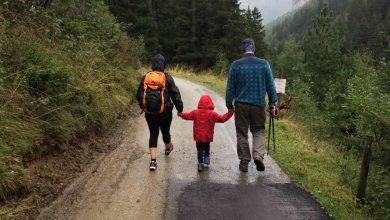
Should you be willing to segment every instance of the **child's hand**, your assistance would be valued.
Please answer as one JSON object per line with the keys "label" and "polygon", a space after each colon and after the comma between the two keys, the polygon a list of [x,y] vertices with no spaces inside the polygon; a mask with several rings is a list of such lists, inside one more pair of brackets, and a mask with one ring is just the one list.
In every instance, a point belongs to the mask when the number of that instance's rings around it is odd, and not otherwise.
{"label": "child's hand", "polygon": [[182,117],[182,112],[178,112],[177,115],[180,117]]}
{"label": "child's hand", "polygon": [[234,113],[234,108],[231,108],[229,109],[228,110],[229,113]]}

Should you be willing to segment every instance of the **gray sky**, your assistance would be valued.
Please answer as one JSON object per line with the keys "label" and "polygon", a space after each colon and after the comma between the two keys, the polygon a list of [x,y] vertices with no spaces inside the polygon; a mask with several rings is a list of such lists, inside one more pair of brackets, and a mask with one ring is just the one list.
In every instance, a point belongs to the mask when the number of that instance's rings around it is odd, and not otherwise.
{"label": "gray sky", "polygon": [[241,4],[241,7],[246,9],[249,6],[253,7],[255,6],[260,9],[261,12],[264,20],[264,24],[265,24],[286,13],[287,12],[292,10],[292,0],[240,0]]}

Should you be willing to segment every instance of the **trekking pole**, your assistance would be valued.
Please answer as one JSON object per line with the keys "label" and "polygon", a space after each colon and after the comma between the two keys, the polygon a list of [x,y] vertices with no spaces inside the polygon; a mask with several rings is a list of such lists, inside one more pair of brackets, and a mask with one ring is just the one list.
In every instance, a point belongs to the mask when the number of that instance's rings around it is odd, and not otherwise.
{"label": "trekking pole", "polygon": [[275,127],[274,123],[275,125],[274,121],[274,117],[273,116],[271,117],[272,123],[272,131],[273,139],[272,137],[273,141],[273,151],[275,154],[276,150],[275,137]]}
{"label": "trekking pole", "polygon": [[271,114],[270,113],[269,125],[268,134],[269,132],[268,137],[268,144],[267,149],[269,153],[270,148],[270,144],[271,134],[272,136],[273,146],[273,150],[274,154],[276,151],[275,134],[274,117],[272,114]]}
{"label": "trekking pole", "polygon": [[267,153],[269,154],[270,147],[270,143],[271,131],[271,122],[272,116],[270,113],[269,123],[268,134],[268,138]]}

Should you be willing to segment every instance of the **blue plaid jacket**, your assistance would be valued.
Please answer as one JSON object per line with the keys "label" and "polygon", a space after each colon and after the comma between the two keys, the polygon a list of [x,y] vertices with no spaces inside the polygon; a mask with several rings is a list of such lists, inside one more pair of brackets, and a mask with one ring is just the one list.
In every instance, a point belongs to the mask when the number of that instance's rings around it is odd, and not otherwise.
{"label": "blue plaid jacket", "polygon": [[252,54],[247,54],[232,63],[229,72],[227,84],[226,97],[226,105],[229,109],[233,107],[233,99],[237,102],[253,105],[261,107],[265,107],[265,94],[268,93],[269,102],[269,106],[275,106],[277,101],[277,95],[271,68],[269,64],[266,60],[260,59]]}

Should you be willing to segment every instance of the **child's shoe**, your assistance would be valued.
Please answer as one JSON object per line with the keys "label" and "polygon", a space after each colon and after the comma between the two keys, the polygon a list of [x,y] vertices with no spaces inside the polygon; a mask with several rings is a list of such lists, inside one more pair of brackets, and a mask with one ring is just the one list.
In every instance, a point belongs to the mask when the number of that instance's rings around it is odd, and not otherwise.
{"label": "child's shoe", "polygon": [[168,156],[173,150],[173,144],[171,143],[167,144],[164,146],[166,147],[165,150],[165,155]]}
{"label": "child's shoe", "polygon": [[207,168],[209,167],[210,163],[210,157],[205,157],[204,160],[204,167]]}
{"label": "child's shoe", "polygon": [[198,166],[198,172],[202,172],[204,168],[204,164],[203,163],[199,163]]}

